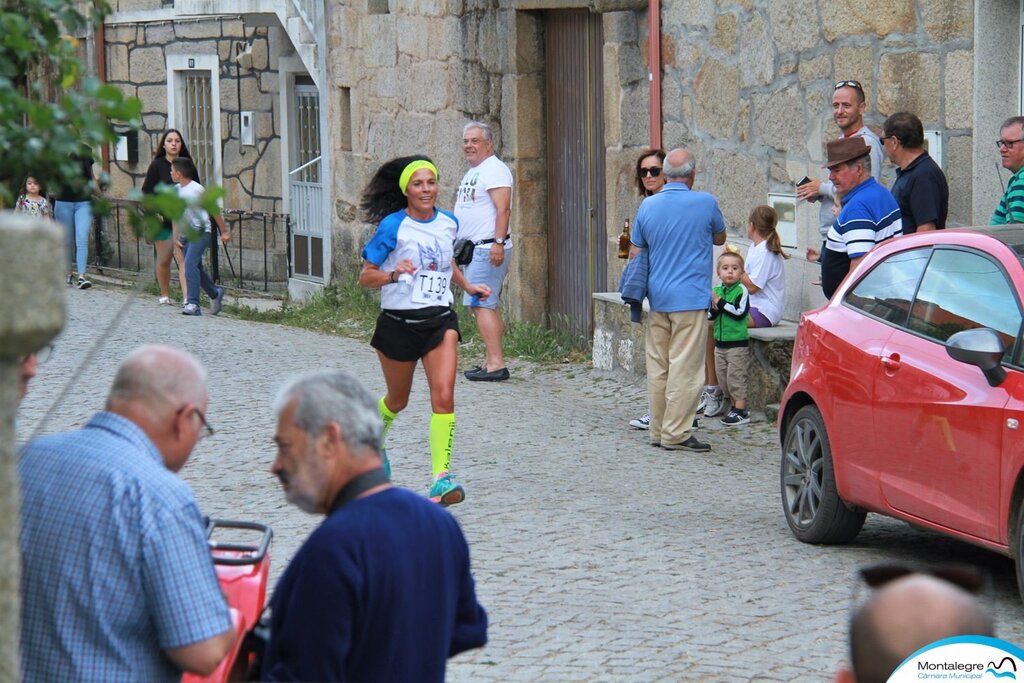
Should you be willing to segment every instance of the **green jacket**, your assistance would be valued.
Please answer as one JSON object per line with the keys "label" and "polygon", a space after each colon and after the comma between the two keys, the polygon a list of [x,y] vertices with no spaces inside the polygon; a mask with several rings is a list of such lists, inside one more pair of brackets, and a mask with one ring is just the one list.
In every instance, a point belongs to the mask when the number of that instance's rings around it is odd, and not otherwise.
{"label": "green jacket", "polygon": [[713,333],[716,347],[722,348],[747,346],[749,337],[747,325],[747,319],[749,312],[749,295],[746,289],[741,283],[737,282],[730,286],[720,284],[714,288],[714,292],[720,297],[717,306],[711,305],[709,312],[709,317],[713,322]]}

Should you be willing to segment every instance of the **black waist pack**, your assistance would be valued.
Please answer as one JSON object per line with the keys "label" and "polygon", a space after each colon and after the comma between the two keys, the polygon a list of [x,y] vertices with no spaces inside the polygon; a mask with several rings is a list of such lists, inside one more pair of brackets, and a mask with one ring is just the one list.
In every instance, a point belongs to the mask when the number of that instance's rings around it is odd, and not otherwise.
{"label": "black waist pack", "polygon": [[455,241],[453,251],[453,258],[456,264],[460,266],[465,266],[472,262],[473,254],[476,245],[472,241],[465,239],[459,239]]}

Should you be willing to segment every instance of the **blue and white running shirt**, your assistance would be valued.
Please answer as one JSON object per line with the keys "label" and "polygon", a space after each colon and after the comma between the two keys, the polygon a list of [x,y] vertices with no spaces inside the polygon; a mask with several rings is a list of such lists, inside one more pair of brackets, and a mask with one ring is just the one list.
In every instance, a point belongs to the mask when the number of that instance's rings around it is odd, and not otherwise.
{"label": "blue and white running shirt", "polygon": [[451,213],[437,209],[432,219],[423,221],[410,217],[404,209],[386,216],[380,223],[377,230],[362,251],[361,257],[386,272],[393,271],[399,261],[410,259],[417,269],[411,283],[399,282],[385,285],[381,290],[381,305],[384,310],[409,310],[437,306],[449,306],[454,302],[450,284],[452,271],[453,246],[459,222]]}

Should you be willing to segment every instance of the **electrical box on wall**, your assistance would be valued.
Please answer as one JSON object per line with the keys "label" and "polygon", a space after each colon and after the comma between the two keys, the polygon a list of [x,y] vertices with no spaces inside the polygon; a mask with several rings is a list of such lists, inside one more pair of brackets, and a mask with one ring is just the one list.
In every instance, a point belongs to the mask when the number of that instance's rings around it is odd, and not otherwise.
{"label": "electrical box on wall", "polygon": [[254,129],[254,113],[251,111],[242,111],[240,114],[240,140],[242,145],[252,146],[255,144]]}
{"label": "electrical box on wall", "polygon": [[139,156],[138,132],[129,130],[124,134],[118,136],[115,148],[115,160],[128,162],[130,164],[138,164]]}
{"label": "electrical box on wall", "polygon": [[924,132],[924,148],[939,166],[942,167],[943,163],[942,137],[940,131],[926,129]]}
{"label": "electrical box on wall", "polygon": [[768,204],[774,208],[778,216],[777,231],[783,247],[795,248],[797,243],[796,206],[797,201],[796,194],[769,193],[767,198]]}

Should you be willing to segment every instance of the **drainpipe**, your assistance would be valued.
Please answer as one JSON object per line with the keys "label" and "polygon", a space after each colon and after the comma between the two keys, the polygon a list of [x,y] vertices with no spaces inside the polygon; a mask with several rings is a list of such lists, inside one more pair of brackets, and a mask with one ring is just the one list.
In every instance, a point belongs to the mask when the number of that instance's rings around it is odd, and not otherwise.
{"label": "drainpipe", "polygon": [[648,9],[649,31],[649,53],[648,57],[649,69],[649,82],[650,144],[653,149],[662,147],[661,134],[661,94],[660,31],[660,0],[649,0]]}
{"label": "drainpipe", "polygon": [[[101,83],[106,83],[105,46],[105,23],[102,19],[95,27],[95,53],[97,77]],[[108,145],[102,145],[101,151],[102,159],[102,166],[105,173],[109,173],[110,169],[110,157]]]}

